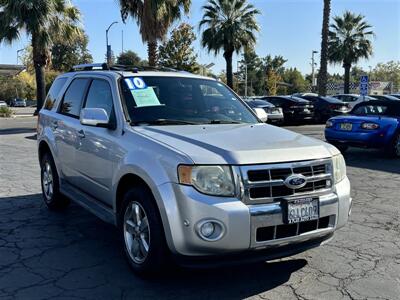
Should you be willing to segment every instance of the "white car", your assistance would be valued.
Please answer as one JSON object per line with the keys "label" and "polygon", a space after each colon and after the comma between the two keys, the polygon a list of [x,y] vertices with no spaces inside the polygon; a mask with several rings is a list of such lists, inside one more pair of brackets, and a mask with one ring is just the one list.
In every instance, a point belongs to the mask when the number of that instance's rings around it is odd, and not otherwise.
{"label": "white car", "polygon": [[0,107],[8,107],[7,103],[4,101],[0,101]]}
{"label": "white car", "polygon": [[336,95],[331,96],[335,98],[336,98],[346,103],[352,108],[356,105],[360,103],[365,101],[376,100],[378,100],[374,98],[369,96],[363,96],[356,94],[340,94]]}

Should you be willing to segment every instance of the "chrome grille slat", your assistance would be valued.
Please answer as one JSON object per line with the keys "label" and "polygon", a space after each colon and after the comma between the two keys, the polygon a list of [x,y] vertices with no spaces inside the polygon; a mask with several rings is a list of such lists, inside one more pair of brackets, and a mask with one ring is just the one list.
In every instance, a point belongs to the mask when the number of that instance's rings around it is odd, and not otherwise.
{"label": "chrome grille slat", "polygon": [[[243,181],[244,195],[243,201],[249,204],[268,203],[276,201],[283,198],[288,198],[306,195],[306,196],[319,195],[332,191],[332,183],[333,179],[332,170],[332,163],[330,159],[323,159],[319,160],[308,161],[288,163],[245,166],[240,167]],[[293,174],[300,174],[306,177],[307,183],[304,187],[297,189],[289,189],[284,183],[284,179]]]}

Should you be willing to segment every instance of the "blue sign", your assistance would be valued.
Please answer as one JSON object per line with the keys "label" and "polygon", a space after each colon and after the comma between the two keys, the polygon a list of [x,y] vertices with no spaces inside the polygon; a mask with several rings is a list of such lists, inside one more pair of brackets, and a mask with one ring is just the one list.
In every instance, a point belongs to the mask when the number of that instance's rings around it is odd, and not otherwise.
{"label": "blue sign", "polygon": [[141,77],[135,77],[131,78],[126,78],[125,81],[127,84],[130,90],[141,89],[146,89],[147,87],[147,86]]}
{"label": "blue sign", "polygon": [[368,95],[369,81],[368,75],[362,75],[360,79],[360,95],[362,96],[366,96]]}

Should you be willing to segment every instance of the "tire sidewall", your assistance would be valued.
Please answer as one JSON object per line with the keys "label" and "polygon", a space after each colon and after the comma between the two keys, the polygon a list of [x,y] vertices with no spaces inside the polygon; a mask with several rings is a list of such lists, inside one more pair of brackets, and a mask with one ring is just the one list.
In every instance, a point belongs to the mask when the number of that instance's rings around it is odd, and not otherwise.
{"label": "tire sidewall", "polygon": [[[49,206],[53,206],[59,194],[59,179],[56,167],[52,158],[48,153],[47,153],[43,155],[41,162],[41,183],[42,195],[45,203]],[[53,193],[51,199],[48,199],[45,193],[43,185],[44,167],[46,163],[49,163],[52,172],[53,182]]]}
{"label": "tire sidewall", "polygon": [[[160,216],[153,196],[146,188],[138,187],[133,187],[127,191],[123,197],[123,203],[118,218],[118,225],[121,241],[123,245],[125,256],[133,270],[140,275],[153,275],[164,267],[168,253],[166,247],[165,236]],[[124,233],[124,216],[127,209],[132,202],[136,202],[140,204],[147,216],[150,230],[150,235],[149,250],[146,258],[143,262],[139,264],[132,260],[126,245]]]}

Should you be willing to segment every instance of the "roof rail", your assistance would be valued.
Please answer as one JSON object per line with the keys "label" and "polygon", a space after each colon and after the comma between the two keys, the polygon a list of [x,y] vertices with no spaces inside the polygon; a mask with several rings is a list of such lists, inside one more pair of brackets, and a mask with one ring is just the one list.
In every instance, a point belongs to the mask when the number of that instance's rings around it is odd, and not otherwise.
{"label": "roof rail", "polygon": [[84,64],[76,65],[71,68],[70,72],[83,71],[107,70],[116,71],[128,71],[136,73],[140,71],[156,71],[177,72],[183,72],[190,73],[190,72],[179,70],[173,68],[162,66],[137,66],[129,65],[115,64],[110,66],[105,63],[95,63],[91,64]]}
{"label": "roof rail", "polygon": [[77,71],[81,71],[100,70],[108,70],[110,69],[108,65],[105,63],[96,63],[92,64],[82,64],[76,65],[71,68],[71,72]]}

